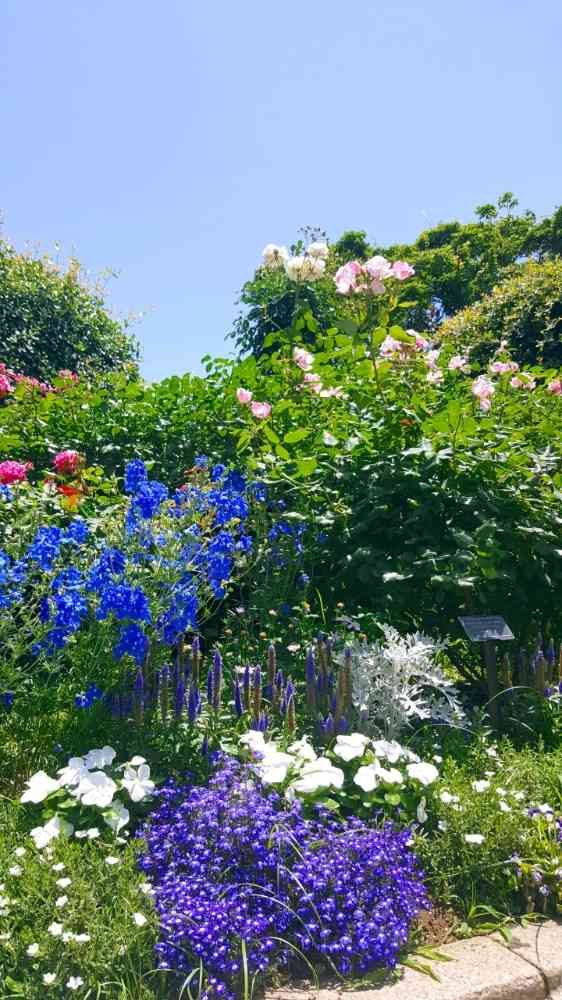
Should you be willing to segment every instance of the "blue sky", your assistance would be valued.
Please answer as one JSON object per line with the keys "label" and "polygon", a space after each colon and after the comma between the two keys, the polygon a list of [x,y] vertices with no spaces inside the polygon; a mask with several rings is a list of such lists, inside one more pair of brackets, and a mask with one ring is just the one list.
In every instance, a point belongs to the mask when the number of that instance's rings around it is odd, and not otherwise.
{"label": "blue sky", "polygon": [[361,228],[380,243],[410,239],[425,227],[451,217],[470,219],[473,207],[511,189],[524,206],[544,215],[562,201],[562,5],[556,0],[477,0],[463,4],[432,0],[360,0],[355,5],[327,0],[248,0],[195,3],[188,0],[71,0],[49,3],[3,0],[0,11],[0,137],[0,199],[5,235],[20,248],[29,242],[51,252],[57,242],[65,255],[73,252],[94,275],[109,266],[120,273],[108,286],[108,298],[117,314],[144,313],[136,329],[144,352],[143,372],[150,379],[197,368],[201,355],[232,350],[223,341],[234,317],[236,293],[257,262],[265,242],[291,243],[300,225],[321,225],[334,239],[346,228]]}

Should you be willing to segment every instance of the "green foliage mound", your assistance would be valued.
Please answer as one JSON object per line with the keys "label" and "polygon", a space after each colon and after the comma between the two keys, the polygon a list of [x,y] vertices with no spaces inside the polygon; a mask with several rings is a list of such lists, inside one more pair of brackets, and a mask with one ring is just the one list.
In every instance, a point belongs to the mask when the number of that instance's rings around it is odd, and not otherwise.
{"label": "green foliage mound", "polygon": [[562,259],[553,259],[541,263],[532,261],[514,267],[508,277],[503,280],[487,295],[475,304],[459,312],[440,327],[439,338],[456,344],[460,350],[471,346],[471,358],[483,364],[490,359],[501,343],[505,341],[514,359],[524,366],[540,364],[546,367],[559,367],[562,363]]}
{"label": "green foliage mound", "polygon": [[120,323],[110,317],[98,290],[86,287],[78,281],[79,265],[73,260],[65,273],[60,273],[58,267],[47,258],[36,258],[19,253],[6,242],[0,240],[0,328],[2,335],[0,350],[0,361],[10,368],[41,380],[50,380],[61,370],[80,372],[86,370],[108,371],[136,361],[138,352],[136,344]]}

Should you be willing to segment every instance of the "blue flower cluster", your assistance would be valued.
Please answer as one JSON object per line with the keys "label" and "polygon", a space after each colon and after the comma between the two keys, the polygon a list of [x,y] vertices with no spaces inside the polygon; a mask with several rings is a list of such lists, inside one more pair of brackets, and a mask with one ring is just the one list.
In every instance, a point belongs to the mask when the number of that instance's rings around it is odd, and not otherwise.
{"label": "blue flower cluster", "polygon": [[344,975],[365,973],[378,967],[394,967],[408,938],[411,923],[428,902],[417,860],[408,847],[410,831],[387,827],[376,830],[356,819],[341,820],[320,809],[313,819],[304,818],[299,802],[290,803],[256,783],[247,767],[219,755],[215,772],[207,787],[181,787],[171,781],[159,791],[160,804],[150,817],[144,833],[147,848],[139,863],[142,870],[153,881],[161,938],[156,947],[160,968],[186,976],[203,966],[205,979],[203,997],[233,1000],[241,996],[245,961],[250,978],[288,963],[295,948],[317,963],[328,962]]}
{"label": "blue flower cluster", "polygon": [[74,699],[74,703],[77,708],[84,709],[89,709],[97,701],[103,698],[103,691],[93,683],[91,683],[85,691],[76,695]]}

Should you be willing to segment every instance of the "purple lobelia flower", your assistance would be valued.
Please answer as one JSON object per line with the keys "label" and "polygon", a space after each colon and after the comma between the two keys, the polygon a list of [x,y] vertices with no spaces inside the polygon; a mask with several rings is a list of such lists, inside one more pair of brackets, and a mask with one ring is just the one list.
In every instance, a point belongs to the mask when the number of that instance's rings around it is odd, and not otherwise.
{"label": "purple lobelia flower", "polygon": [[253,977],[287,964],[296,948],[313,962],[332,964],[343,974],[363,974],[380,967],[393,968],[407,939],[412,921],[428,903],[418,862],[409,847],[411,832],[387,826],[377,830],[356,819],[343,820],[320,808],[311,819],[304,816],[299,802],[289,802],[257,783],[251,768],[219,755],[217,768],[207,787],[182,787],[170,782],[158,792],[159,802],[144,831],[147,852],[140,858],[140,867],[153,883],[160,926],[160,939],[156,947],[160,968],[184,977],[203,966],[203,997],[235,1000],[242,995],[244,972]]}

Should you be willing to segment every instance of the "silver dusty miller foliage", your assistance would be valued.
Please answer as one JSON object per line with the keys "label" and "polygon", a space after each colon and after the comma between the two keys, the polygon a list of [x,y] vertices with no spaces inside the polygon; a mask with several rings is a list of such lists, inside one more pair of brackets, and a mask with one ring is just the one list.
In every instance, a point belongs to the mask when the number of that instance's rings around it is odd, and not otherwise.
{"label": "silver dusty miller foliage", "polygon": [[358,641],[350,645],[352,657],[352,696],[354,705],[370,734],[381,734],[392,739],[397,738],[417,720],[432,720],[453,725],[462,723],[464,716],[454,684],[447,678],[436,661],[437,654],[444,648],[444,644],[420,633],[402,636],[392,626],[383,626],[384,640],[370,644]]}

